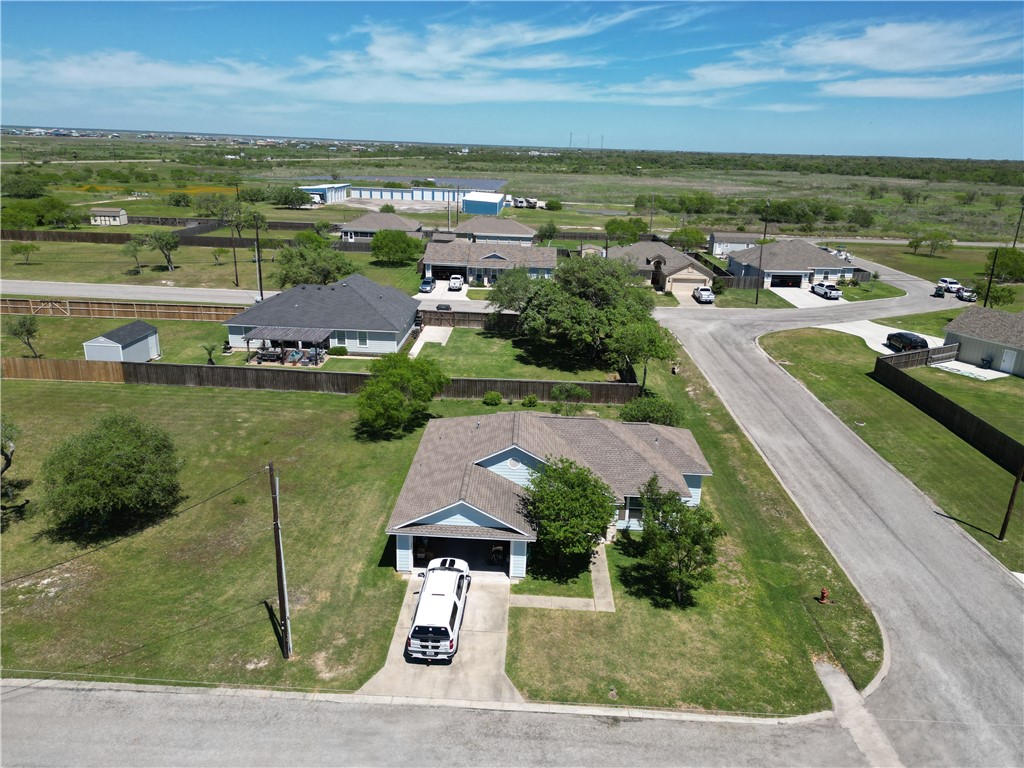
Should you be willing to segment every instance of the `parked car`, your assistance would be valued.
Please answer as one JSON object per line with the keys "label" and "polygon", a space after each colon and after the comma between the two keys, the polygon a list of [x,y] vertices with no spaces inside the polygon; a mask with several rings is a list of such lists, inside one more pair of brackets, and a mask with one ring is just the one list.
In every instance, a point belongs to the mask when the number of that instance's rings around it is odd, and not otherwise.
{"label": "parked car", "polygon": [[436,304],[435,311],[452,311],[452,306],[446,303]]}
{"label": "parked car", "polygon": [[471,582],[469,567],[466,561],[454,558],[438,558],[430,561],[423,575],[424,579],[406,644],[406,652],[408,656],[429,661],[436,659],[449,660],[458,652],[459,634],[463,620]]}
{"label": "parked car", "polygon": [[906,351],[920,349],[928,349],[928,344],[926,340],[920,336],[906,331],[900,331],[888,334],[886,344],[891,348],[897,351]]}
{"label": "parked car", "polygon": [[946,293],[956,293],[957,290],[962,287],[958,280],[951,278],[943,277],[938,280],[938,285],[942,285]]}
{"label": "parked car", "polygon": [[977,296],[976,292],[966,287],[962,286],[956,291],[956,298],[962,301],[973,302],[977,302]]}
{"label": "parked car", "polygon": [[458,291],[462,289],[464,284],[464,278],[460,275],[453,275],[449,278],[448,291]]}
{"label": "parked car", "polygon": [[823,282],[819,282],[812,285],[812,292],[827,299],[838,299],[842,297],[842,292],[836,285]]}
{"label": "parked car", "polygon": [[436,280],[432,277],[422,279],[419,287],[419,291],[423,293],[427,293],[431,292],[435,289],[436,285]]}
{"label": "parked car", "polygon": [[715,296],[711,288],[706,286],[698,286],[693,289],[692,296],[699,303],[714,303]]}

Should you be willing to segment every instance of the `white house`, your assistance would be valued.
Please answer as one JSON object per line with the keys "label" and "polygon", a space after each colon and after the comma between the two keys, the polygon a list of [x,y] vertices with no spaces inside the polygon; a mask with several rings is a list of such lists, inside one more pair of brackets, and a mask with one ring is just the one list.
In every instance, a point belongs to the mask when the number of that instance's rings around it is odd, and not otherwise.
{"label": "white house", "polygon": [[128,362],[146,362],[160,357],[161,353],[157,328],[141,320],[137,320],[83,343],[86,360]]}
{"label": "white house", "polygon": [[97,207],[90,209],[90,224],[101,226],[123,226],[128,224],[128,217],[125,209],[121,208],[109,208]]}
{"label": "white house", "polygon": [[713,474],[690,430],[640,423],[631,423],[584,417],[565,417],[522,411],[431,420],[427,425],[385,532],[395,537],[397,571],[408,572],[432,557],[451,556],[467,560],[474,569],[497,563],[513,578],[525,577],[528,544],[536,540],[536,533],[523,513],[522,500],[532,473],[554,457],[564,457],[591,469],[611,487],[618,511],[609,528],[640,530],[639,489],[654,475],[664,490],[672,490],[693,507],[700,503],[703,479]]}

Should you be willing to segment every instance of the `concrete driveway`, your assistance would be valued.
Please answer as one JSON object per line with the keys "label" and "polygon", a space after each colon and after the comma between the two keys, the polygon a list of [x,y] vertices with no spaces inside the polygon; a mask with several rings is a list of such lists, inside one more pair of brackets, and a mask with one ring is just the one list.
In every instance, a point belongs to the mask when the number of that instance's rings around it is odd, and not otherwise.
{"label": "concrete driveway", "polygon": [[[894,350],[885,345],[888,334],[902,329],[884,325],[868,320],[860,320],[842,323],[826,324],[815,327],[834,330],[861,337],[870,349],[885,354],[893,354]],[[928,342],[929,347],[943,346],[944,339],[924,334],[917,334]]]}
{"label": "concrete driveway", "polygon": [[845,298],[834,299],[826,299],[812,292],[809,288],[781,287],[773,287],[768,289],[797,308],[820,308],[824,306],[833,305],[850,304]]}
{"label": "concrete driveway", "polygon": [[384,667],[360,689],[359,693],[415,699],[452,699],[472,702],[486,701],[523,702],[522,697],[505,674],[505,666],[510,596],[510,582],[504,574],[473,572],[459,644],[459,649],[451,664],[439,663],[429,664],[407,660],[403,652],[423,580],[415,575],[411,579]]}

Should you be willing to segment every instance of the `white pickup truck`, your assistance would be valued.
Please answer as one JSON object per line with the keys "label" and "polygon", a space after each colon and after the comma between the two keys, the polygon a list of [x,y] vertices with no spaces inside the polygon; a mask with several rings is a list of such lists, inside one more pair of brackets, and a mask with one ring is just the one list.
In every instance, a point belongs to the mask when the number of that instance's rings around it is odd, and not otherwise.
{"label": "white pickup truck", "polygon": [[706,286],[696,286],[692,292],[693,298],[699,303],[714,303],[715,296],[711,288]]}
{"label": "white pickup truck", "polygon": [[813,284],[811,291],[827,299],[839,299],[842,295],[842,291],[834,284],[822,282]]}
{"label": "white pickup truck", "polygon": [[459,291],[463,288],[464,282],[462,275],[453,275],[449,278],[448,291]]}

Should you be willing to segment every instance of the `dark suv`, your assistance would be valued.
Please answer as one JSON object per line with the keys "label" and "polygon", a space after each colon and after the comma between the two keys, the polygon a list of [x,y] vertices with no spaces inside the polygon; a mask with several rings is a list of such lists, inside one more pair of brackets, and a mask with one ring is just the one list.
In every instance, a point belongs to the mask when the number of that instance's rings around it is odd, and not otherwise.
{"label": "dark suv", "polygon": [[925,339],[915,334],[903,331],[891,333],[887,336],[887,345],[891,348],[897,351],[905,351],[921,349],[927,349],[928,345]]}

